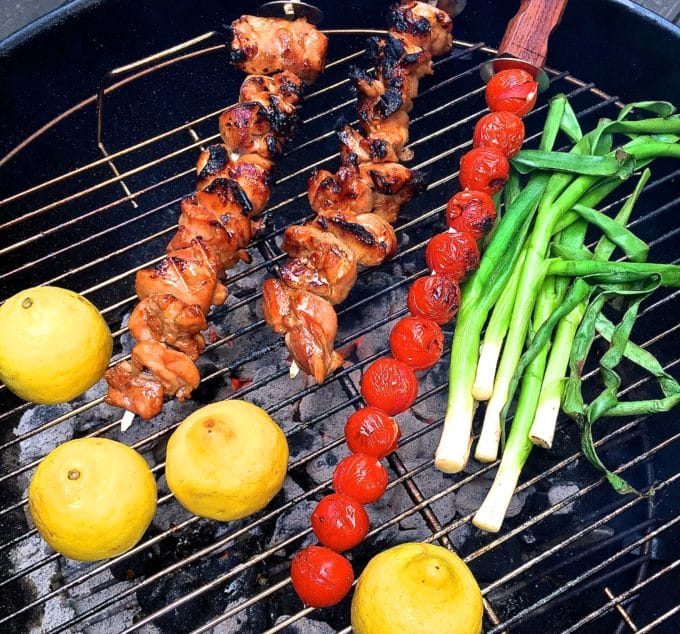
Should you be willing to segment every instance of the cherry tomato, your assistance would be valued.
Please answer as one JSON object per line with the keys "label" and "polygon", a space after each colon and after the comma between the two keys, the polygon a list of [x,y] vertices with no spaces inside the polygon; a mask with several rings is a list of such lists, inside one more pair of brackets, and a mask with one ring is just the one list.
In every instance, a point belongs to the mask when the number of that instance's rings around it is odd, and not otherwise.
{"label": "cherry tomato", "polygon": [[430,240],[426,248],[425,257],[428,268],[437,273],[444,273],[453,277],[457,282],[461,282],[478,268],[480,259],[479,249],[475,240],[470,234],[454,230],[450,230],[436,235]]}
{"label": "cherry tomato", "polygon": [[328,607],[339,603],[348,593],[352,586],[354,579],[354,573],[351,563],[342,555],[327,548],[313,545],[305,548],[297,553],[291,562],[290,573],[293,586],[300,599],[307,605],[317,608]]}
{"label": "cherry tomato", "polygon": [[395,324],[390,335],[390,346],[393,356],[398,360],[408,365],[415,371],[427,370],[434,366],[441,356],[443,349],[443,334],[438,324],[431,320],[419,317],[404,317]]}
{"label": "cherry tomato", "polygon": [[447,203],[446,220],[448,226],[463,234],[468,234],[476,240],[485,236],[492,228],[496,218],[495,206],[491,197],[483,191],[465,190],[456,193]]}
{"label": "cherry tomato", "polygon": [[319,501],[311,516],[312,527],[319,541],[325,546],[333,550],[340,552],[350,549],[358,545],[365,537],[369,529],[369,519],[366,512],[358,501],[350,496],[336,493],[325,496]]}
{"label": "cherry tomato", "polygon": [[362,504],[369,504],[379,499],[386,489],[388,481],[387,471],[376,457],[365,454],[357,453],[346,457],[337,465],[333,477],[333,487],[337,493],[353,498]]}
{"label": "cherry tomato", "polygon": [[479,147],[471,150],[461,157],[459,180],[462,188],[481,191],[491,195],[501,190],[509,178],[509,164],[507,159],[498,149],[491,147]]}
{"label": "cherry tomato", "polygon": [[454,277],[446,274],[435,273],[429,276],[420,278],[414,282],[409,290],[407,304],[412,315],[428,318],[440,325],[444,325],[452,320],[456,313],[460,302],[460,289]]}
{"label": "cherry tomato", "polygon": [[376,407],[369,406],[358,410],[349,417],[344,430],[347,443],[352,452],[367,454],[379,458],[383,458],[397,448],[398,441],[401,436],[401,431],[396,421],[382,410]]}
{"label": "cherry tomato", "polygon": [[391,358],[381,358],[370,364],[364,373],[361,383],[361,393],[368,405],[378,407],[391,416],[401,413],[411,407],[417,396],[418,390],[418,380],[413,371],[408,365]]}
{"label": "cherry tomato", "polygon": [[537,84],[533,77],[526,71],[521,69],[506,69],[495,74],[487,84],[485,93],[486,103],[491,111],[506,111],[511,112],[521,117],[527,114],[533,107],[536,101],[538,90]]}
{"label": "cherry tomato", "polygon": [[503,153],[508,158],[514,156],[521,148],[525,135],[525,129],[522,121],[515,113],[504,111],[490,112],[481,118],[475,126],[473,136],[473,147],[494,147]]}

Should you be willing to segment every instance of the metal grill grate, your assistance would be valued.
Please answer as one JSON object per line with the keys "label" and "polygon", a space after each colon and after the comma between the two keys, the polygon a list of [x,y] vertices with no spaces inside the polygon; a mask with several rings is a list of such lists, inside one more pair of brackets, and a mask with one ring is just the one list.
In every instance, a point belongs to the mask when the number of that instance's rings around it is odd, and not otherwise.
{"label": "metal grill grate", "polygon": [[[429,172],[430,189],[404,209],[397,228],[401,248],[393,261],[361,273],[356,287],[339,312],[339,345],[348,348],[348,363],[321,387],[287,379],[286,350],[278,337],[269,332],[259,313],[260,282],[283,256],[277,241],[285,227],[307,217],[305,181],[312,168],[337,164],[332,126],[338,116],[353,117],[353,102],[345,77],[348,63],[362,63],[362,36],[332,37],[333,62],[321,82],[304,100],[302,132],[280,164],[279,180],[267,212],[267,230],[253,243],[253,262],[228,272],[229,301],[210,316],[217,334],[199,363],[203,378],[193,402],[168,404],[159,419],[119,433],[120,413],[102,404],[102,384],[68,406],[36,407],[20,402],[0,385],[1,461],[0,631],[184,631],[349,632],[347,603],[326,611],[301,610],[287,576],[289,557],[311,537],[308,517],[313,503],[328,490],[333,466],[344,454],[343,422],[360,403],[358,387],[363,367],[386,352],[387,331],[404,313],[408,282],[425,272],[422,249],[430,236],[442,228],[441,211],[456,185],[458,159],[469,146],[473,124],[485,110],[479,69],[495,51],[479,43],[457,42],[452,55],[435,63],[435,77],[423,80],[410,127],[415,166]],[[497,536],[482,534],[470,525],[472,506],[489,484],[496,465],[473,464],[462,476],[447,476],[435,470],[431,458],[445,410],[448,353],[421,383],[421,394],[412,411],[399,417],[404,433],[399,450],[389,458],[391,481],[386,498],[370,509],[373,531],[352,555],[358,570],[377,551],[395,542],[419,539],[455,548],[469,564],[484,589],[487,631],[648,631],[677,619],[677,602],[661,602],[640,621],[633,605],[641,596],[652,602],[660,588],[677,588],[678,562],[666,546],[678,532],[678,473],[671,450],[679,435],[659,417],[633,419],[618,427],[603,423],[598,442],[603,454],[641,488],[656,485],[656,498],[619,498],[580,458],[577,437],[564,419],[553,453],[535,451],[515,501],[518,512]],[[223,46],[210,46],[163,61],[120,81],[107,93],[100,144],[87,140],[101,155],[84,152],[85,164],[73,169],[76,155],[67,157],[68,172],[40,174],[42,181],[0,201],[0,277],[4,297],[35,284],[61,284],[88,296],[102,311],[114,332],[117,353],[130,350],[129,336],[121,321],[134,305],[134,272],[159,260],[175,227],[178,199],[192,189],[191,168],[198,148],[216,140],[217,104],[206,114],[140,140],[124,133],[129,120],[114,120],[137,83],[170,81],[163,71],[187,64],[206,76]],[[48,550],[26,518],[25,495],[30,475],[43,456],[61,442],[75,436],[108,436],[128,443],[147,457],[159,482],[159,513],[147,537],[127,554],[99,564],[74,564]],[[291,447],[289,478],[283,491],[265,511],[248,520],[221,525],[187,515],[168,492],[163,477],[164,443],[186,414],[207,402],[234,395],[262,405],[283,426]],[[674,189],[680,171],[660,162],[631,224],[651,243],[656,258],[669,261],[677,231]],[[669,370],[677,365],[670,342],[677,338],[678,292],[659,293],[641,314],[642,345],[651,349]],[[585,126],[616,112],[617,100],[565,73],[554,72],[549,94],[567,92]],[[57,142],[68,128],[90,125],[94,96],[43,128],[13,158]],[[536,141],[547,102],[526,118],[528,139]],[[629,368],[630,391],[643,394],[650,386]],[[607,206],[615,210],[627,196],[625,188]]]}

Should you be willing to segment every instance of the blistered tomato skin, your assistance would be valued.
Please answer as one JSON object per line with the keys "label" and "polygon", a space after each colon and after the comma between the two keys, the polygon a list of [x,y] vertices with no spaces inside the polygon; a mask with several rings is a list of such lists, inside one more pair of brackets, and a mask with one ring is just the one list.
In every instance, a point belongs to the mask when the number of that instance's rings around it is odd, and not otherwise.
{"label": "blistered tomato skin", "polygon": [[407,364],[415,371],[422,371],[427,370],[434,366],[441,356],[443,349],[443,334],[441,328],[433,320],[413,316],[403,318],[396,323],[390,335],[390,347],[394,358]]}
{"label": "blistered tomato skin", "polygon": [[538,92],[538,86],[534,79],[527,71],[520,69],[507,69],[499,72],[492,77],[487,84],[485,94],[486,102],[491,112],[500,111],[511,112],[521,117],[527,114],[535,104]]}
{"label": "blistered tomato skin", "polygon": [[459,180],[462,188],[479,191],[492,195],[501,190],[509,179],[509,164],[507,159],[498,149],[491,147],[478,147],[471,150],[461,157]]}
{"label": "blistered tomato skin", "polygon": [[478,121],[474,128],[473,147],[495,147],[508,158],[512,157],[521,149],[525,136],[525,128],[521,118],[511,112],[500,111],[487,114]]}
{"label": "blistered tomato skin", "polygon": [[367,454],[377,458],[383,458],[396,449],[401,436],[401,432],[396,420],[379,408],[370,406],[358,410],[349,417],[344,430],[347,443],[352,452]]}
{"label": "blistered tomato skin", "polygon": [[366,512],[358,501],[350,496],[335,493],[326,496],[319,501],[311,516],[312,527],[319,541],[325,546],[338,552],[348,550],[358,545],[365,537],[368,532],[370,523]]}
{"label": "blistered tomato skin", "polygon": [[368,405],[380,408],[389,415],[393,416],[407,410],[415,401],[418,391],[418,381],[412,369],[406,364],[391,358],[382,358],[375,361],[367,367],[361,382],[361,393]]}
{"label": "blistered tomato skin", "polygon": [[425,257],[428,268],[434,272],[448,274],[460,283],[472,274],[479,267],[480,255],[476,241],[471,235],[454,230],[450,230],[436,235],[430,240],[426,248]]}
{"label": "blistered tomato skin", "polygon": [[476,240],[481,239],[492,229],[496,219],[495,207],[492,198],[485,192],[468,189],[455,193],[447,203],[446,214],[446,221],[448,226],[463,234],[468,234]]}
{"label": "blistered tomato skin", "polygon": [[429,276],[420,278],[414,282],[409,290],[407,304],[412,315],[427,318],[432,320],[441,326],[451,321],[457,312],[460,302],[460,289],[454,277],[446,274],[435,273]]}
{"label": "blistered tomato skin", "polygon": [[378,500],[384,492],[388,483],[388,475],[386,470],[379,460],[373,456],[359,453],[345,457],[336,467],[333,478],[333,486],[336,493],[349,496],[362,504],[369,504]]}
{"label": "blistered tomato skin", "polygon": [[338,603],[347,595],[351,588],[354,580],[354,573],[351,564],[345,557],[334,551],[320,546],[308,546],[296,554],[291,563],[290,571],[293,587],[300,598],[306,605],[317,608],[329,607]]}

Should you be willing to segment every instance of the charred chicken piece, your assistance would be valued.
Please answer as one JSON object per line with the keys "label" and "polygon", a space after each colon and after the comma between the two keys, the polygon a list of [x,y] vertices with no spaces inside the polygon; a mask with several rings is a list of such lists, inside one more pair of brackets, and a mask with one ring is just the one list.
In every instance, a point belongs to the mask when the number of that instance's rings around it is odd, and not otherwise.
{"label": "charred chicken piece", "polygon": [[327,37],[303,18],[292,21],[246,15],[232,22],[228,35],[231,62],[247,73],[260,74],[272,74],[279,71],[291,71],[307,84],[313,83],[324,69],[328,43]]}
{"label": "charred chicken piece", "polygon": [[174,251],[155,266],[142,269],[136,274],[135,289],[140,301],[151,295],[169,293],[187,304],[198,304],[203,312],[207,313],[211,305],[222,305],[226,299],[227,293],[226,288],[218,279],[218,273],[222,270],[219,258],[201,238],[194,238],[189,247]]}
{"label": "charred chicken piece", "polygon": [[402,109],[406,113],[411,111],[413,106],[411,84],[408,77],[401,72],[394,72],[392,76],[386,77],[380,75],[376,78],[372,78],[365,70],[354,67],[349,72],[358,101],[359,120],[365,121],[387,117]]}
{"label": "charred chicken piece", "polygon": [[225,146],[220,144],[210,146],[200,153],[197,163],[197,189],[202,190],[211,185],[216,179],[223,178],[229,179],[237,183],[243,193],[248,200],[251,209],[250,214],[254,216],[260,213],[267,204],[273,183],[274,163],[270,160],[255,154],[242,155],[235,161],[229,160],[229,154]]}
{"label": "charred chicken piece", "polygon": [[229,269],[239,261],[251,262],[251,258],[244,248],[250,241],[254,232],[253,223],[242,212],[239,206],[234,204],[232,210],[222,208],[218,211],[213,211],[206,206],[200,204],[195,194],[184,199],[181,204],[181,214],[179,220],[179,229],[165,250],[170,254],[177,250],[189,247],[194,239],[201,238],[204,242],[219,259],[222,269]]}
{"label": "charred chicken piece", "polygon": [[373,162],[377,163],[384,162],[398,162],[400,158],[394,147],[384,139],[377,139],[369,138],[363,130],[360,130],[348,124],[343,126],[337,131],[337,135],[340,142],[340,153],[343,163],[350,163],[356,160],[358,163]]}
{"label": "charred chicken piece", "polygon": [[351,248],[330,232],[326,232],[313,225],[295,225],[287,228],[284,234],[282,247],[291,258],[281,269],[281,277],[291,288],[307,290],[335,304],[342,302],[348,295],[356,281],[357,273],[357,259]]}
{"label": "charred chicken piece", "polygon": [[235,159],[242,155],[255,153],[266,159],[275,159],[281,154],[283,138],[274,131],[268,112],[259,102],[250,102],[236,104],[228,108],[219,116],[219,129],[225,146],[230,158]]}
{"label": "charred chicken piece", "polygon": [[360,122],[367,137],[373,141],[380,141],[390,148],[389,154],[398,156],[398,160],[410,160],[414,154],[409,150],[405,149],[409,139],[409,118],[407,113],[403,110],[399,110],[388,117],[368,120]]}
{"label": "charred chicken piece", "polygon": [[164,387],[150,373],[142,371],[128,361],[121,361],[106,371],[104,377],[108,385],[108,390],[104,400],[107,404],[134,412],[144,420],[148,420],[160,413],[163,405]]}
{"label": "charred chicken piece", "polygon": [[207,322],[199,304],[188,305],[171,294],[152,294],[139,303],[132,312],[128,325],[132,336],[138,342],[154,340],[168,345],[186,354],[191,360],[195,361],[205,348],[205,342],[200,332],[207,329]]}
{"label": "charred chicken piece", "polygon": [[395,31],[387,36],[377,36],[369,40],[369,48],[378,68],[378,77],[384,82],[393,77],[408,78],[407,92],[413,98],[418,93],[418,80],[424,76],[433,74],[432,63],[432,55],[429,50],[416,44],[409,34],[402,35]]}
{"label": "charred chicken piece", "polygon": [[402,205],[406,203],[425,189],[426,185],[424,177],[422,173],[408,168],[398,163],[365,163],[359,166],[359,172],[362,179],[370,183],[374,194],[374,201],[372,212],[378,215],[391,224],[395,224]]}
{"label": "charred chicken piece", "polygon": [[308,181],[308,197],[311,208],[318,213],[324,213],[328,211],[336,211],[353,214],[370,212],[374,205],[374,197],[370,182],[360,177],[358,167],[351,161],[341,166],[335,174],[325,170],[315,170]]}
{"label": "charred chicken piece", "polygon": [[190,397],[191,393],[200,383],[200,377],[197,367],[185,353],[170,348],[166,345],[157,341],[145,341],[136,344],[132,351],[132,365],[141,372],[147,369],[163,387],[164,397],[175,397],[182,401]]}
{"label": "charred chicken piece", "polygon": [[373,213],[368,213],[356,215],[337,212],[331,212],[324,214],[319,214],[312,222],[324,231],[329,231],[338,238],[354,252],[359,264],[366,266],[376,266],[394,255],[397,248],[397,239],[394,230],[390,224],[378,215]]}
{"label": "charred chicken piece", "polygon": [[452,20],[448,13],[427,3],[414,1],[392,6],[388,13],[388,26],[391,31],[404,35],[408,34],[413,42],[422,48],[429,51],[432,56],[438,56],[448,52],[452,46]]}
{"label": "charred chicken piece", "polygon": [[266,321],[275,332],[283,334],[287,348],[298,366],[305,372],[311,375],[319,385],[344,362],[343,357],[332,348],[337,332],[337,317],[332,305],[326,300],[308,291],[292,289],[279,280],[267,279],[263,286],[263,310]]}
{"label": "charred chicken piece", "polygon": [[300,79],[291,72],[282,72],[270,77],[266,75],[251,75],[246,78],[241,86],[239,101],[243,103],[248,102],[256,102],[262,105],[267,112],[272,129],[277,135],[287,139],[293,134],[299,123],[297,115],[297,105],[299,101],[301,84]]}

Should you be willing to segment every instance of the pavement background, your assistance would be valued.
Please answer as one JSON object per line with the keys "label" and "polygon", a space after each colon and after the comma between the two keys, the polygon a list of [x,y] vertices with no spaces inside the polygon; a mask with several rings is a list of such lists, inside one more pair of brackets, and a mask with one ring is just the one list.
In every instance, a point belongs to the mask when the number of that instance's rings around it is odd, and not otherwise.
{"label": "pavement background", "polygon": [[[54,8],[63,4],[65,0],[0,0],[0,41],[6,37],[28,23],[45,14]],[[639,4],[645,6],[660,15],[680,25],[680,0],[639,0]]]}

